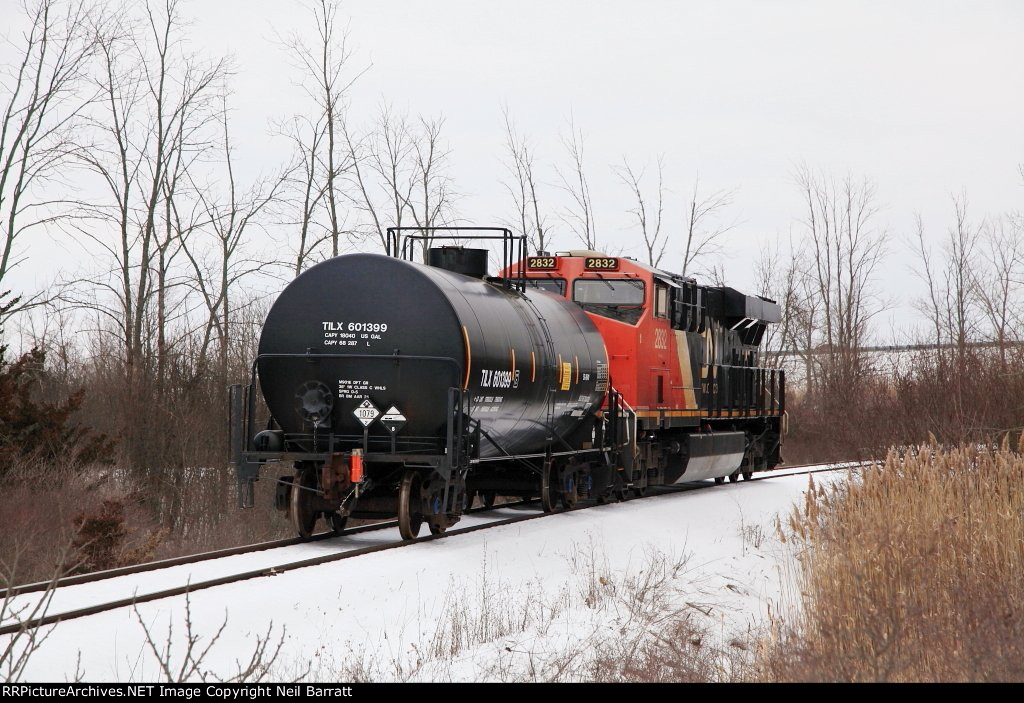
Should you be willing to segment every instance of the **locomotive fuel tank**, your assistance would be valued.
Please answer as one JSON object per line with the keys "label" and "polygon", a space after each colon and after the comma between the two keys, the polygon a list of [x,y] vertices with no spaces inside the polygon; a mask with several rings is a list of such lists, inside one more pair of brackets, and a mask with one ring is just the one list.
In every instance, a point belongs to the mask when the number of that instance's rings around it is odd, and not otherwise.
{"label": "locomotive fuel tank", "polygon": [[[567,437],[598,409],[608,388],[608,360],[603,340],[591,320],[578,306],[538,289],[520,291],[463,274],[376,254],[351,254],[330,259],[307,270],[285,288],[269,312],[260,338],[257,365],[262,393],[273,416],[293,448],[324,441],[326,436],[361,438],[365,428],[372,442],[389,439],[388,429],[374,418],[393,409],[404,419],[396,435],[402,451],[436,452],[443,449],[450,388],[463,389],[470,417],[478,421],[487,438],[480,441],[480,457],[541,452],[551,437]],[[368,406],[360,422],[358,409],[368,401]]]}

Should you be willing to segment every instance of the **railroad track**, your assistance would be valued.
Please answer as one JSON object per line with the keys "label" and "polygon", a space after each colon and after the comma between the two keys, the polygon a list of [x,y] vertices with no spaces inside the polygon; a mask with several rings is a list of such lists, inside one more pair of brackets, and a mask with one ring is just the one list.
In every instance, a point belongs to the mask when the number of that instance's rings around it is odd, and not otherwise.
{"label": "railroad track", "polygon": [[[199,553],[99,571],[11,587],[6,594],[15,596],[96,582],[126,575],[131,575],[178,566],[196,564],[217,559],[261,552],[281,548],[313,543],[392,528],[398,526],[397,520],[389,520],[346,529],[336,533],[331,531],[318,533],[307,539],[297,538],[286,538]],[[536,499],[512,502],[489,508],[476,508],[464,511],[468,514],[497,510],[535,503]]]}
{"label": "railroad track", "polygon": [[[452,529],[442,534],[426,536],[415,541],[389,540],[384,543],[350,547],[338,552],[327,542],[397,528],[397,520],[346,529],[339,534],[321,533],[309,540],[283,539],[142,564],[14,587],[6,591],[7,613],[30,612],[29,618],[0,625],[0,635],[13,634],[38,627],[228,584],[404,547],[544,517],[547,513],[535,510],[523,515],[501,516],[537,504],[538,500],[525,500],[487,508],[475,508],[466,512],[470,516],[484,515],[484,522]],[[74,600],[58,612],[47,612],[37,615],[41,601],[49,611],[54,594],[68,592],[60,590],[101,582],[112,583],[114,579],[198,564],[205,562],[270,552],[293,547],[314,547],[321,544],[327,552],[284,561],[264,560],[255,568],[247,568],[192,582],[190,572],[184,581],[170,587],[157,587],[139,594],[137,586],[130,596],[75,606]],[[804,464],[777,469],[752,477],[752,481],[853,469],[865,466],[869,462],[837,462],[828,464]],[[648,494],[653,497],[714,487],[712,482],[704,481]],[[19,604],[26,595],[43,593],[34,603]],[[593,506],[581,505],[570,510],[584,510]],[[485,513],[499,514],[493,520]]]}

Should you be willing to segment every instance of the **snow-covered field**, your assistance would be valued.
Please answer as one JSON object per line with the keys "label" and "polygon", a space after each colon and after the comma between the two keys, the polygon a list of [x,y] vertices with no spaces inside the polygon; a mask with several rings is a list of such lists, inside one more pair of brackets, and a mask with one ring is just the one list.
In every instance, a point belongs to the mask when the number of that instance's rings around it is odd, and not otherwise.
{"label": "snow-covered field", "polygon": [[[195,642],[193,657],[206,650],[194,678],[229,679],[247,666],[258,641],[270,642],[264,661],[281,645],[271,667],[271,677],[427,679],[455,680],[549,678],[549,666],[584,666],[603,641],[634,638],[670,614],[690,611],[722,641],[742,643],[786,601],[785,575],[793,566],[774,525],[807,490],[808,476],[780,476],[768,480],[721,485],[707,490],[675,492],[533,520],[200,591],[187,598],[168,599],[56,624],[28,663],[25,680],[61,680],[81,675],[86,680],[164,680],[159,658],[177,669],[184,658],[189,629]],[[846,473],[816,474],[815,481],[844,479]]]}

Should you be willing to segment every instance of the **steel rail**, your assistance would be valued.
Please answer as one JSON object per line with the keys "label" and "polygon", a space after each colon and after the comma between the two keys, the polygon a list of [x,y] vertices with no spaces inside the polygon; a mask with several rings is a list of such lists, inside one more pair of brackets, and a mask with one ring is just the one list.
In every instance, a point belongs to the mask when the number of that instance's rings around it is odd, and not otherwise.
{"label": "steel rail", "polygon": [[[5,597],[15,597],[25,594],[91,583],[111,578],[148,572],[165,568],[199,563],[210,560],[253,553],[370,532],[399,526],[397,520],[389,520],[350,528],[337,532],[330,531],[318,533],[307,539],[295,537],[232,547],[109,569],[10,587],[5,590]],[[479,507],[466,510],[463,514],[469,514],[506,507],[518,506],[533,503],[535,499],[502,504],[490,507]]]}

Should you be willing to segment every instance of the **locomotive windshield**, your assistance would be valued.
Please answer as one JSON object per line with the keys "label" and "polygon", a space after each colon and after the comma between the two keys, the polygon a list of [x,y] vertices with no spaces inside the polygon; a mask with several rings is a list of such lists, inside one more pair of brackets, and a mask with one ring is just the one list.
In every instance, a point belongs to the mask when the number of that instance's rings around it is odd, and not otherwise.
{"label": "locomotive windshield", "polygon": [[643,280],[633,279],[615,279],[599,278],[597,279],[577,279],[573,285],[573,300],[589,312],[631,324],[636,324],[642,314],[645,295],[645,286]]}
{"label": "locomotive windshield", "polygon": [[547,291],[564,297],[566,288],[566,280],[561,278],[529,278],[525,279],[520,279],[527,286]]}

